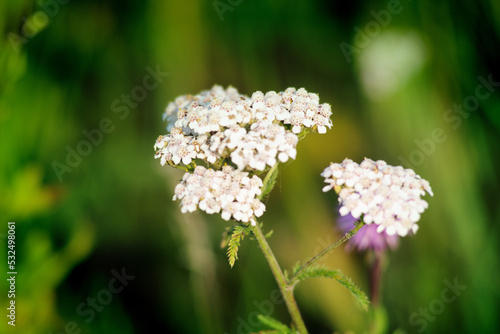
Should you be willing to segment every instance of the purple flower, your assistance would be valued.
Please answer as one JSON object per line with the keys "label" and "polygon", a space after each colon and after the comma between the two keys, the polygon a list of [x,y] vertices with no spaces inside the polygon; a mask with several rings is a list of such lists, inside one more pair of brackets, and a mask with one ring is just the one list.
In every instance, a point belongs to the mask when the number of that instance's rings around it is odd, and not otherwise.
{"label": "purple flower", "polygon": [[[378,233],[376,224],[370,224],[362,227],[351,239],[347,241],[346,248],[348,250],[355,248],[359,251],[372,250],[379,252],[384,251],[388,246],[391,250],[397,248],[399,244],[399,237],[397,234],[393,235],[388,235],[385,231]],[[347,215],[339,217],[337,222],[339,227],[343,233],[347,233],[355,227],[354,223],[358,220],[348,213]]]}

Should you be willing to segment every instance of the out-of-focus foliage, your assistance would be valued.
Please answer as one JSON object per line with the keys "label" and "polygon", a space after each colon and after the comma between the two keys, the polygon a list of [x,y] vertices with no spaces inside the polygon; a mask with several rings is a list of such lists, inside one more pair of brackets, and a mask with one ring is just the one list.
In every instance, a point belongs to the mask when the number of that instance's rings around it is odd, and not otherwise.
{"label": "out-of-focus foliage", "polygon": [[[260,313],[288,324],[288,316],[268,267],[254,240],[245,237],[238,250],[239,259],[231,270],[219,241],[227,224],[218,217],[199,214],[181,215],[171,196],[180,171],[162,167],[153,158],[154,139],[165,131],[160,117],[167,103],[180,94],[196,93],[217,84],[236,86],[242,93],[304,87],[332,105],[334,127],[325,135],[311,134],[298,144],[298,158],[282,167],[263,218],[264,231],[275,230],[269,241],[282,265],[289,268],[298,260],[305,260],[340,237],[336,227],[336,199],[333,193],[323,194],[320,173],[329,163],[349,157],[359,162],[364,156],[411,168],[430,182],[435,194],[421,220],[418,235],[402,239],[400,249],[388,254],[382,286],[382,302],[386,310],[388,332],[465,333],[492,333],[500,331],[499,244],[500,208],[498,202],[500,161],[497,148],[500,137],[500,75],[497,49],[500,44],[500,4],[496,0],[424,1],[178,1],[21,1],[7,0],[0,3],[0,233],[1,254],[6,254],[7,221],[16,221],[16,328],[7,325],[4,314],[0,326],[1,333],[70,333],[79,329],[84,333],[237,333],[265,329],[255,316]],[[297,290],[298,302],[311,334],[366,330],[370,315],[361,310],[347,291],[332,280],[306,280]],[[324,261],[330,268],[340,268],[364,290],[368,290],[367,258],[338,249]],[[449,302],[448,284],[456,282],[465,287]],[[0,281],[0,304],[6,313],[6,279]],[[0,271],[6,275],[6,256],[2,255]]]}

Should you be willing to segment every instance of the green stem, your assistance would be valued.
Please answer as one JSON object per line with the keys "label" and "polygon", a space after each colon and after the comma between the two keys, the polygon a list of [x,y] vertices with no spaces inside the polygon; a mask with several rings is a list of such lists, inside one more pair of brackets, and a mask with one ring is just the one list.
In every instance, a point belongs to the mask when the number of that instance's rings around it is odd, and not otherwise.
{"label": "green stem", "polygon": [[370,292],[371,298],[370,298],[372,306],[375,307],[379,305],[380,283],[381,279],[382,269],[383,255],[384,257],[383,251],[374,251],[374,257],[370,272]]}
{"label": "green stem", "polygon": [[362,228],[365,224],[362,220],[358,221],[353,229],[345,234],[341,239],[327,247],[322,251],[300,267],[292,277],[291,280],[293,282],[295,277],[306,268],[314,264],[315,263],[332,250],[348,240]]}
{"label": "green stem", "polygon": [[293,294],[293,286],[288,284],[282,271],[265,237],[257,223],[257,225],[253,227],[253,233],[255,236],[277,282],[293,322],[299,334],[306,334],[308,333]]}

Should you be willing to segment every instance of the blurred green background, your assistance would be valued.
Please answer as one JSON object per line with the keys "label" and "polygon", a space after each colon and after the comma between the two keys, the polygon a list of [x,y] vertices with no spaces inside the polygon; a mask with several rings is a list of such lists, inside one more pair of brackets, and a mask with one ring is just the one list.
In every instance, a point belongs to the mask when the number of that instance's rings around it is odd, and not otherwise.
{"label": "blurred green background", "polygon": [[[0,333],[245,333],[263,328],[255,325],[254,312],[267,312],[287,323],[289,319],[284,305],[273,302],[272,293],[277,286],[255,241],[244,239],[235,268],[230,269],[219,239],[227,224],[218,217],[201,214],[182,215],[171,197],[180,172],[160,165],[153,157],[156,136],[166,133],[160,117],[167,103],[177,96],[210,88],[213,84],[234,85],[242,93],[304,87],[332,105],[334,127],[325,135],[312,134],[299,143],[297,159],[283,168],[264,215],[265,230],[275,230],[270,243],[283,267],[289,267],[337,239],[335,195],[321,193],[323,181],[319,174],[331,162],[341,162],[346,156],[360,162],[364,156],[411,168],[430,182],[435,194],[421,220],[418,235],[402,239],[400,248],[387,256],[381,299],[387,310],[387,333],[496,333],[500,331],[499,184],[500,95],[499,90],[500,3],[495,0],[423,1],[265,1],[261,0],[179,1],[77,1],[57,0],[23,1],[5,0],[0,3],[0,242],[3,254],[7,254],[7,221],[16,221],[16,327],[9,326],[3,312]],[[366,332],[370,314],[361,311],[349,294],[333,281],[318,279],[303,283],[297,290],[298,303],[311,333]],[[367,256],[338,249],[325,262],[348,273],[363,289],[368,290]],[[452,302],[442,303],[446,281],[466,286]],[[8,304],[6,279],[0,282],[0,305],[6,315]],[[1,277],[6,277],[6,255],[1,255]]]}

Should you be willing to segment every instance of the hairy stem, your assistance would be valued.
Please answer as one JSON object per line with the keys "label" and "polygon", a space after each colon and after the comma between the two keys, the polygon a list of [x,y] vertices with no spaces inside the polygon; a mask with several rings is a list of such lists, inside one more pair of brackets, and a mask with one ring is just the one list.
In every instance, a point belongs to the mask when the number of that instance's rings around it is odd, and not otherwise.
{"label": "hairy stem", "polygon": [[293,294],[293,286],[290,286],[286,280],[284,275],[267,241],[258,224],[253,229],[253,233],[256,238],[265,257],[277,282],[295,327],[300,334],[306,334],[308,333]]}
{"label": "hairy stem", "polygon": [[299,268],[292,277],[291,280],[293,282],[295,277],[300,273],[306,268],[314,264],[315,263],[332,250],[348,240],[362,228],[366,224],[361,220],[357,222],[355,227],[350,231],[345,234],[341,239],[334,243],[330,245]]}

